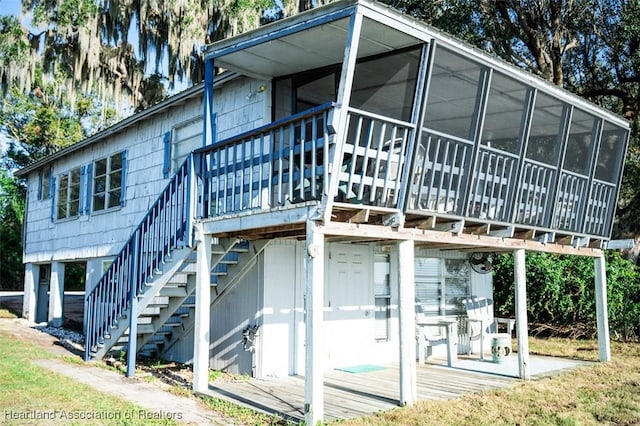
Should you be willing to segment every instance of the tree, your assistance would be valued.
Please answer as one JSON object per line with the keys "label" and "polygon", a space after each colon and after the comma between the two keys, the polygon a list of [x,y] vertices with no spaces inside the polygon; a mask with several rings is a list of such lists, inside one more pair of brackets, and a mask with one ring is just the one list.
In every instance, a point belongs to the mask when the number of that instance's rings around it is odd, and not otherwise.
{"label": "tree", "polygon": [[556,85],[567,89],[628,119],[632,127],[630,142],[619,201],[619,207],[613,238],[636,238],[636,247],[629,254],[636,262],[640,261],[640,186],[640,84],[640,3],[636,0],[506,0],[497,1],[480,0],[386,0],[387,3],[461,38]]}
{"label": "tree", "polygon": [[24,187],[4,169],[0,169],[0,222],[3,224],[0,227],[0,289],[4,290],[21,288],[23,280],[22,251],[22,229],[24,210]]}
{"label": "tree", "polygon": [[[545,253],[526,253],[526,270],[528,319],[531,323],[532,329],[548,334],[577,337],[593,337],[596,333],[596,316],[594,275],[595,271],[592,258],[575,256],[561,256]],[[606,258],[608,316],[611,333],[616,338],[625,340],[640,339],[640,269],[627,259],[623,259],[617,251],[607,251]],[[497,257],[494,267],[494,297],[497,311],[500,315],[513,316],[515,308],[513,272],[513,255],[507,254]]]}
{"label": "tree", "polygon": [[94,93],[104,102],[115,99],[142,109],[166,97],[165,82],[171,88],[176,80],[196,83],[202,80],[203,70],[199,47],[207,43],[236,34],[258,25],[264,9],[274,6],[273,0],[186,0],[182,1],[162,0],[22,0],[22,9],[33,16],[29,26],[13,17],[2,17],[0,24],[0,52],[11,53],[3,57],[0,72],[0,81],[6,94],[8,87],[16,87],[25,92],[30,92],[36,69],[40,67],[44,76],[64,76],[64,85],[57,86],[58,94],[64,89],[72,100],[78,94]]}

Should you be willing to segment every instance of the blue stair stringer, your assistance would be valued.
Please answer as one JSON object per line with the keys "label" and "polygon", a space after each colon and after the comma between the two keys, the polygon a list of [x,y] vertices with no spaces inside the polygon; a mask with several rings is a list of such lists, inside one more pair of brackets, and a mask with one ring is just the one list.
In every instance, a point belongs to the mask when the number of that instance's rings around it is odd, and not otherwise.
{"label": "blue stair stringer", "polygon": [[[131,319],[135,318],[137,327],[140,313],[160,312],[172,296],[162,296],[161,291],[194,250],[193,231],[193,217],[195,197],[195,174],[193,168],[193,157],[191,154],[178,169],[94,288],[85,297],[85,360],[102,357],[114,347],[132,324]],[[154,326],[141,320],[139,332],[147,332]],[[137,308],[135,314],[131,315],[133,305]],[[173,294],[182,292],[177,286]]]}

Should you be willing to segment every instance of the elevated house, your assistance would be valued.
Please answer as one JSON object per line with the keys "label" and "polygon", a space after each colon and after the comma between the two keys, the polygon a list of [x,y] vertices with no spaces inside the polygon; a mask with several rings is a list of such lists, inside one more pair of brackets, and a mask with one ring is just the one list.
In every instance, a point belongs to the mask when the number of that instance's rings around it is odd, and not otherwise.
{"label": "elevated house", "polygon": [[[208,367],[266,377],[299,374],[306,376],[306,419],[314,424],[323,417],[323,370],[348,365],[388,362],[400,362],[400,405],[415,401],[416,309],[435,320],[465,314],[458,301],[469,295],[492,297],[491,276],[469,267],[497,252],[515,252],[518,352],[521,378],[529,377],[524,252],[538,251],[586,256],[595,258],[600,359],[609,360],[603,249],[609,240],[629,131],[625,120],[415,20],[369,0],[340,1],[208,46],[204,51],[206,66],[205,82],[125,120],[100,133],[17,172],[29,181],[24,260],[26,267],[24,317],[61,322],[65,262],[87,262],[85,315],[86,359],[99,358],[113,350],[127,350],[131,374],[137,352],[194,363],[195,391],[206,389]],[[441,326],[430,332],[445,334]]]}

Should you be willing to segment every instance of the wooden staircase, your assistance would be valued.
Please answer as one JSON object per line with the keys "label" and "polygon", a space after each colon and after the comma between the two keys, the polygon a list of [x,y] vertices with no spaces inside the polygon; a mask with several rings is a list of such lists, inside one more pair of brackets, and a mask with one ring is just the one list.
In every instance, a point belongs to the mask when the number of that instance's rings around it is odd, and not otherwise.
{"label": "wooden staircase", "polygon": [[[184,331],[184,323],[194,317],[197,247],[192,241],[192,178],[191,158],[189,157],[164,190],[96,286],[86,297],[85,322],[85,359],[100,359],[111,352],[132,351],[148,356],[157,356]],[[213,239],[210,278],[212,289],[217,289],[219,279],[228,275],[231,269],[240,263],[242,255],[249,252],[248,241],[232,239]],[[135,330],[135,341],[131,341],[131,329]]]}

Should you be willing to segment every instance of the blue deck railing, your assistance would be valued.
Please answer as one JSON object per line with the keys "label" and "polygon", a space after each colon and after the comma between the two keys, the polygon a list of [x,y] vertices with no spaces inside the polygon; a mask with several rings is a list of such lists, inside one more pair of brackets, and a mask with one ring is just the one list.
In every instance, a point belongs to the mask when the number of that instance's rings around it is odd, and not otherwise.
{"label": "blue deck railing", "polygon": [[130,309],[132,300],[143,293],[145,284],[159,269],[176,248],[192,246],[192,189],[193,163],[190,155],[179,168],[94,288],[85,297],[85,359],[90,359],[92,350],[96,348]]}

